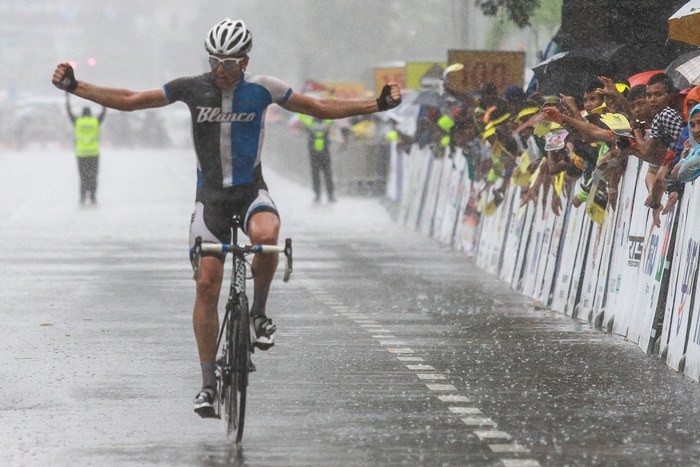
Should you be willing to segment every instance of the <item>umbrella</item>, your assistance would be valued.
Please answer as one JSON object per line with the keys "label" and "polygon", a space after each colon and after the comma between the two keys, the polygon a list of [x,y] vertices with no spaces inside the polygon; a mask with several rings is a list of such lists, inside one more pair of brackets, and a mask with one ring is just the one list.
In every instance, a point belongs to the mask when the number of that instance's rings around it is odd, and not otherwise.
{"label": "umbrella", "polygon": [[572,95],[580,95],[589,83],[596,80],[596,76],[615,76],[618,68],[618,52],[626,46],[619,43],[606,43],[595,47],[576,49],[554,55],[547,60],[539,64],[532,69],[538,82],[538,90],[543,94],[550,94],[557,95],[561,93]]}
{"label": "umbrella", "polygon": [[686,89],[696,85],[700,84],[700,50],[696,50],[682,55],[677,58],[666,67],[665,71],[671,78],[677,89]]}
{"label": "umbrella", "polygon": [[648,80],[655,74],[664,73],[664,69],[660,69],[656,70],[651,70],[638,73],[629,77],[628,80],[631,88],[638,85],[643,85],[647,84]]}
{"label": "umbrella", "polygon": [[697,46],[700,46],[700,35],[698,32],[700,29],[700,0],[691,0],[673,14],[668,20],[669,31],[668,38],[679,42]]}

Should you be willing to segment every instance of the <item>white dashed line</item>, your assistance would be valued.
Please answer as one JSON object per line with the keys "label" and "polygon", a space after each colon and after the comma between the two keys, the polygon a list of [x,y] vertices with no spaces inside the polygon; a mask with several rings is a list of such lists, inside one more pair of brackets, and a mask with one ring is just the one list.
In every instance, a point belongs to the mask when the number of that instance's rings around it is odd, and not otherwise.
{"label": "white dashed line", "polygon": [[497,439],[510,440],[512,439],[511,435],[503,431],[491,430],[481,430],[479,431],[474,431],[474,433],[479,439],[483,441],[488,439],[493,440]]}
{"label": "white dashed line", "polygon": [[488,444],[489,448],[495,453],[529,453],[530,450],[516,443],[510,443],[508,444]]}
{"label": "white dashed line", "polygon": [[457,389],[454,385],[450,384],[426,384],[427,387],[432,391],[456,391]]}
{"label": "white dashed line", "polygon": [[422,380],[445,380],[446,378],[444,375],[436,373],[417,373],[417,377]]}
{"label": "white dashed line", "polygon": [[458,395],[441,395],[437,398],[443,402],[462,402],[467,403],[471,402],[466,396]]}
{"label": "white dashed line", "polygon": [[448,410],[453,413],[460,414],[473,414],[471,415],[481,414],[481,412],[478,408],[474,407],[450,406],[452,407],[448,407]]}
{"label": "white dashed line", "polygon": [[420,364],[410,364],[405,366],[410,370],[434,370],[434,367],[430,365]]}
{"label": "white dashed line", "polygon": [[540,467],[541,464],[537,461],[533,459],[501,459],[501,461],[505,467]]}
{"label": "white dashed line", "polygon": [[[402,346],[407,343],[397,339],[390,330],[386,329],[368,314],[354,311],[321,288],[307,288],[316,298],[338,314],[350,319],[367,331],[388,352],[394,354],[396,359],[402,362],[423,362],[425,358],[415,355],[415,350]],[[479,408],[469,406],[454,405],[446,407],[450,413],[460,415],[470,415],[460,419],[466,426],[477,428],[472,431],[481,441],[486,443],[491,451],[496,454],[517,454],[530,453],[529,449],[517,443],[512,441],[512,436],[506,432],[496,430],[497,423],[489,417],[479,417],[482,413]],[[506,467],[540,467],[540,463],[536,459],[497,459]],[[454,394],[442,394],[436,397],[441,401],[447,403],[471,403],[470,399],[464,395]],[[456,392],[457,388],[453,384],[439,383],[426,383],[426,387],[431,391],[440,392]],[[446,376],[440,373],[415,373],[418,379],[424,381],[432,381],[447,380]],[[413,371],[434,371],[435,367],[425,364],[406,364],[407,369]]]}
{"label": "white dashed line", "polygon": [[497,425],[496,422],[489,418],[485,417],[467,417],[461,419],[464,424],[470,426],[489,426],[494,427]]}

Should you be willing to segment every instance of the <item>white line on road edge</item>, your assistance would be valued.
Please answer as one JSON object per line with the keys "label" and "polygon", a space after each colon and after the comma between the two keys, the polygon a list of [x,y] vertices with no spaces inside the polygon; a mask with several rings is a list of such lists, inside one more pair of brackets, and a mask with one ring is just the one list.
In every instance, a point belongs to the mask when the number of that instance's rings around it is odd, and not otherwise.
{"label": "white line on road edge", "polygon": [[[412,348],[400,347],[406,343],[386,333],[392,333],[375,320],[365,314],[349,311],[349,308],[321,289],[306,288],[319,300],[341,315],[350,319],[370,333],[374,333],[371,338],[378,339],[380,345],[402,362],[421,362],[425,360],[419,356],[405,355],[416,353]],[[472,432],[483,442],[486,442],[490,450],[496,454],[517,454],[530,453],[529,449],[512,441],[512,436],[504,431],[495,430],[497,423],[489,417],[479,417],[482,413],[479,408],[466,406],[449,406],[448,411],[453,414],[472,415],[461,419],[464,424],[471,427],[482,427],[486,429],[476,429]],[[506,467],[540,467],[540,463],[534,459],[506,459],[502,458],[498,460]],[[444,394],[437,396],[440,401],[448,403],[470,403],[471,401],[465,396],[457,394]],[[451,384],[438,384],[434,383],[425,385],[430,391],[441,392],[456,392],[457,388]],[[445,375],[438,373],[415,373],[420,380],[446,380]],[[425,370],[429,371],[434,370],[434,366],[422,364],[406,365],[407,369],[415,371]]]}

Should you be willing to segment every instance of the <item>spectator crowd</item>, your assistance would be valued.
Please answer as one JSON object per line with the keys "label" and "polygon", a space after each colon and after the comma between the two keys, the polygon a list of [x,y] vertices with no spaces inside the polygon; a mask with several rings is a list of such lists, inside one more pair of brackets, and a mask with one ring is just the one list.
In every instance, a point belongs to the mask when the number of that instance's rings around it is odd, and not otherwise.
{"label": "spectator crowd", "polygon": [[683,195],[683,186],[700,175],[700,111],[700,86],[677,90],[670,76],[664,73],[656,73],[643,82],[631,85],[629,80],[601,76],[591,82],[576,95],[545,95],[535,92],[528,94],[518,86],[509,86],[502,93],[492,84],[486,84],[476,95],[449,99],[446,105],[421,105],[414,135],[399,135],[399,148],[407,152],[410,146],[430,147],[435,157],[466,158],[470,180],[479,182],[482,197],[489,201],[481,206],[492,206],[481,213],[489,216],[503,200],[510,186],[521,187],[520,204],[537,203],[559,215],[568,201],[576,208],[582,208],[596,222],[601,223],[617,208],[619,184],[630,156],[647,162],[645,179],[648,195],[644,203],[653,213],[654,223],[659,226],[663,215],[668,214]]}

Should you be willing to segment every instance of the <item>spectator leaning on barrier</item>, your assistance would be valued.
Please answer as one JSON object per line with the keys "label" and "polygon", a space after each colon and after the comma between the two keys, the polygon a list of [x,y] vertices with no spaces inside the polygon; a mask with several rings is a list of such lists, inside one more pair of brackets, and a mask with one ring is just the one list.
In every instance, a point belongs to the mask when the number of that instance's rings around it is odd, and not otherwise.
{"label": "spectator leaning on barrier", "polygon": [[[656,167],[656,175],[645,205],[656,211],[661,209],[661,199],[665,186],[665,177],[671,169],[670,165],[675,153],[675,146],[684,123],[680,114],[670,106],[673,96],[676,91],[671,79],[665,72],[651,76],[647,84],[647,98],[651,110],[654,115],[648,142],[641,152],[640,157]],[[661,224],[657,220],[657,225]]]}
{"label": "spectator leaning on barrier", "polygon": [[681,183],[687,183],[696,179],[700,174],[700,145],[697,144],[700,139],[700,104],[696,104],[689,112],[688,125],[688,137],[681,155],[682,157],[673,169],[673,175],[677,177]]}
{"label": "spectator leaning on barrier", "polygon": [[[682,196],[684,188],[684,182],[678,179],[677,175],[677,171],[673,171],[666,176],[665,182],[668,199],[666,204],[663,209],[662,214],[668,214]],[[689,148],[688,143],[690,134],[688,125],[684,125],[680,133],[678,139],[674,147],[674,152],[672,158],[669,150],[668,158],[672,161],[668,164],[669,168],[674,168],[682,158],[686,157]],[[692,108],[700,102],[700,85],[689,90],[685,96],[682,108],[683,118],[685,122],[689,122],[689,115]]]}

